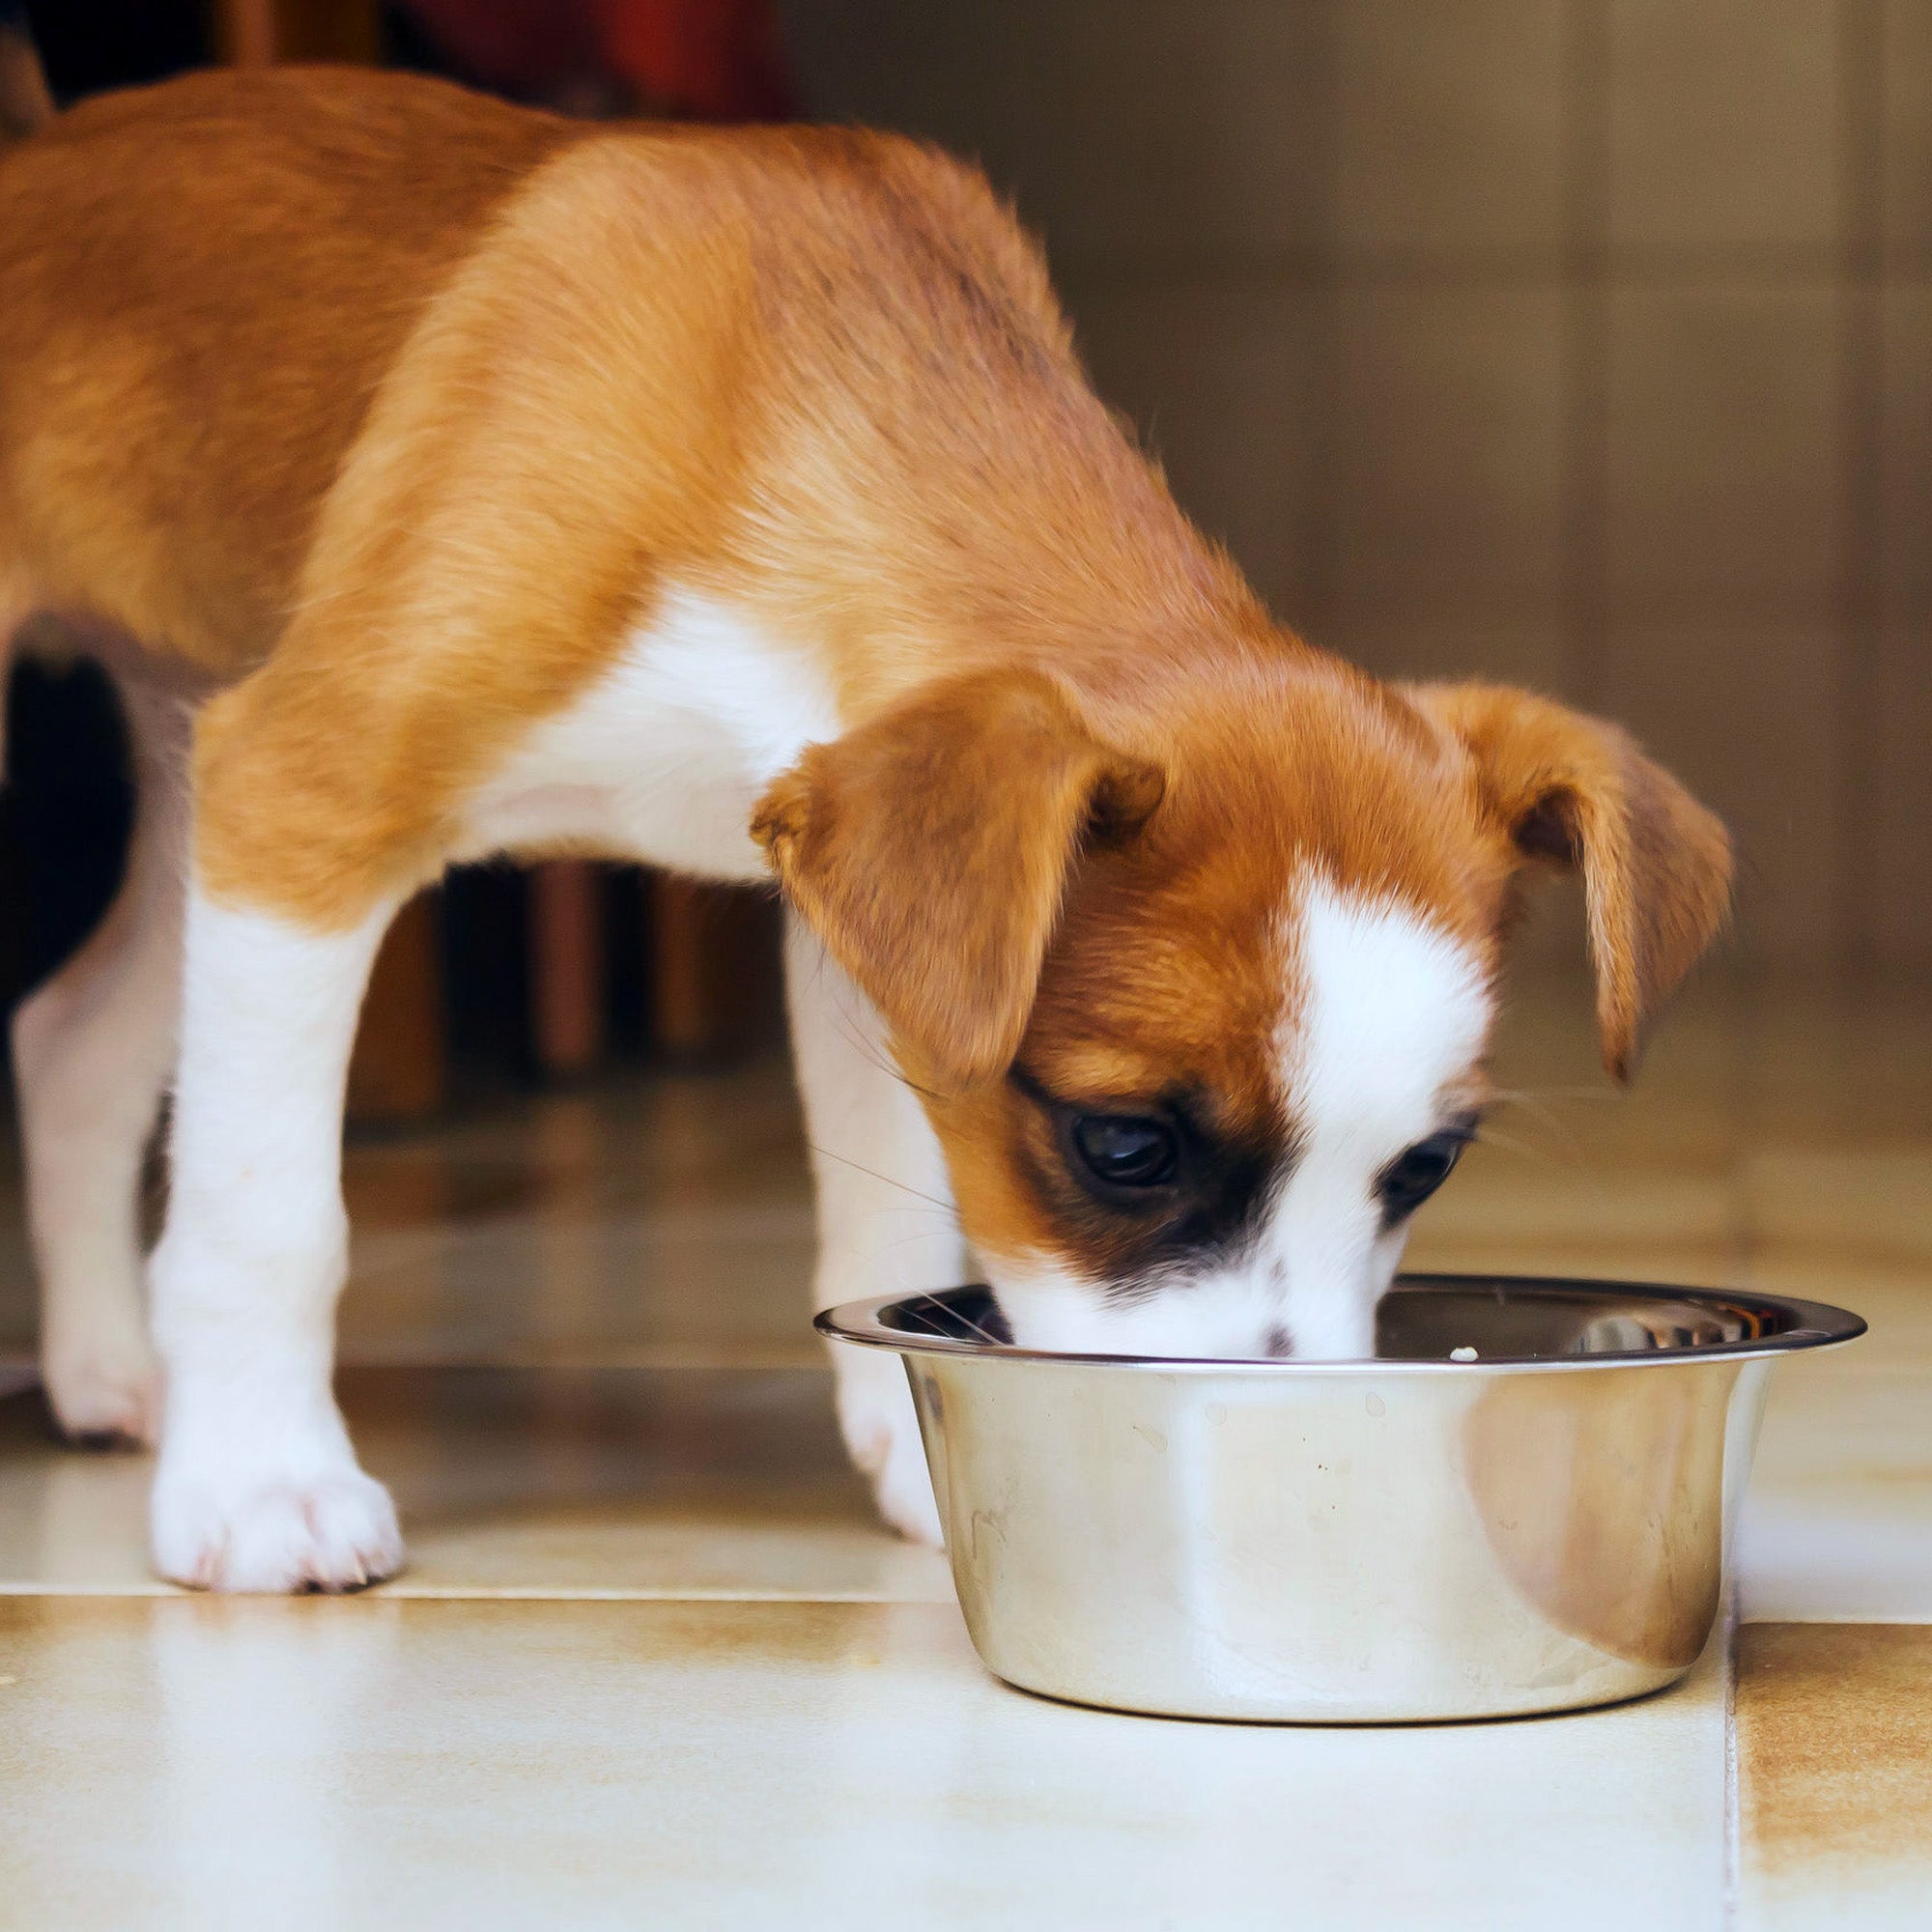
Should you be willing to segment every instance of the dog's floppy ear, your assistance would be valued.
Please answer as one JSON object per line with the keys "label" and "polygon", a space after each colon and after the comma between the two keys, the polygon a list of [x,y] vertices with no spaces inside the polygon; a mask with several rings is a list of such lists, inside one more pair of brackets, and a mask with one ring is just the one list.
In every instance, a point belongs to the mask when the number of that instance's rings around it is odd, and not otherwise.
{"label": "dog's floppy ear", "polygon": [[1124,838],[1151,814],[1165,790],[1161,769],[1097,743],[1052,682],[1036,673],[1008,671],[968,675],[927,687],[832,743],[812,746],[766,793],[751,822],[789,899],[910,1048],[938,1079],[962,1085],[1003,1072],[1019,1047],[1071,865],[1086,842]]}
{"label": "dog's floppy ear", "polygon": [[1582,871],[1597,991],[1598,1023],[1605,1066],[1619,1080],[1628,1079],[1638,1057],[1646,1023],[1712,940],[1727,912],[1732,852],[1724,826],[1618,727],[1520,691],[1481,685],[1430,685],[1407,688],[1409,698],[1462,741],[1473,758],[1482,804],[1525,859],[1549,861]]}

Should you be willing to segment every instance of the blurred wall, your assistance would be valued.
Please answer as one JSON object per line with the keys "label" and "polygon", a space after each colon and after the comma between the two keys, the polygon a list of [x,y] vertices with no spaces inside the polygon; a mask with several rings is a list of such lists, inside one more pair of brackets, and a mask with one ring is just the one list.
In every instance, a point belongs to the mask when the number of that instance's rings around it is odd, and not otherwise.
{"label": "blurred wall", "polygon": [[1932,964],[1932,0],[784,0],[808,111],[916,129],[981,159],[1043,237],[1101,389],[1139,420],[1189,509],[1230,545],[1289,621],[1383,672],[1508,676],[1620,716],[1730,819],[1745,851],[1740,950],[1775,968]]}

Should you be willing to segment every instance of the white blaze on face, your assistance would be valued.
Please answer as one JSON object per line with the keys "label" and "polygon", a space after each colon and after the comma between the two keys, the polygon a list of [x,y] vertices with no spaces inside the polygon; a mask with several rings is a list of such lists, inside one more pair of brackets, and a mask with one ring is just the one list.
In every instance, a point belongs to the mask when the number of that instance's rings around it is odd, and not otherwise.
{"label": "white blaze on face", "polygon": [[1396,1267],[1406,1227],[1385,1229],[1377,1181],[1392,1161],[1461,1115],[1487,1036],[1493,1003],[1482,962],[1464,945],[1395,899],[1347,894],[1312,874],[1292,895],[1282,924],[1284,1016],[1270,1048],[1286,1112],[1298,1137],[1258,1234],[1234,1253],[1173,1271],[1147,1292],[1109,1298],[1102,1286],[1032,1257],[1007,1264],[987,1256],[988,1273],[1018,1343],[1041,1349],[1242,1358],[1275,1352],[1284,1338],[1297,1358],[1347,1358],[1374,1353],[1374,1309]]}
{"label": "white blaze on face", "polygon": [[1482,964],[1466,947],[1398,901],[1347,895],[1311,876],[1290,913],[1290,945],[1300,996],[1290,1003],[1278,1040],[1282,1086],[1300,1138],[1298,1152],[1249,1266],[1265,1271],[1282,1293],[1282,1316],[1298,1357],[1353,1356],[1373,1353],[1375,1304],[1392,1276],[1406,1235],[1406,1223],[1384,1232],[1376,1180],[1389,1163],[1461,1112],[1457,1091],[1471,1079],[1487,1037],[1493,1001]]}

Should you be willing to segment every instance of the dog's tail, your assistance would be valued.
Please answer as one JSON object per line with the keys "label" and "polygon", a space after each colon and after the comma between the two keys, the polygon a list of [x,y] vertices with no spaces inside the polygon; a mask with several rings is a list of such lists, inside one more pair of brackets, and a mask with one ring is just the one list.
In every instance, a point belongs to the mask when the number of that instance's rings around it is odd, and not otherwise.
{"label": "dog's tail", "polygon": [[0,146],[31,134],[54,114],[55,108],[21,0],[0,0]]}

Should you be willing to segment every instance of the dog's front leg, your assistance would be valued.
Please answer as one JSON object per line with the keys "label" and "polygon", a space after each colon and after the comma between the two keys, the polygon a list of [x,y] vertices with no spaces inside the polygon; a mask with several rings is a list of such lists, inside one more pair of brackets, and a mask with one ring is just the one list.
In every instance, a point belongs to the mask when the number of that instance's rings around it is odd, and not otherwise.
{"label": "dog's front leg", "polygon": [[[819,1243],[814,1304],[818,1309],[867,1295],[952,1287],[965,1278],[966,1259],[941,1149],[916,1095],[896,1072],[877,1012],[795,915],[787,915],[786,976],[795,1059],[816,1184]],[[852,1458],[871,1480],[882,1515],[906,1536],[937,1546],[940,1527],[903,1367],[892,1353],[834,1347],[839,1422]]]}
{"label": "dog's front leg", "polygon": [[340,1191],[340,1126],[347,1064],[366,978],[392,905],[342,932],[312,931],[279,915],[214,902],[195,887],[186,917],[184,1010],[171,1149],[171,1195],[165,1233],[151,1264],[154,1329],[164,1371],[163,1437],[151,1512],[155,1558],[163,1575],[184,1583],[236,1592],[351,1588],[393,1573],[403,1555],[388,1493],[359,1470],[331,1390],[335,1301],[346,1270],[347,1226]]}

